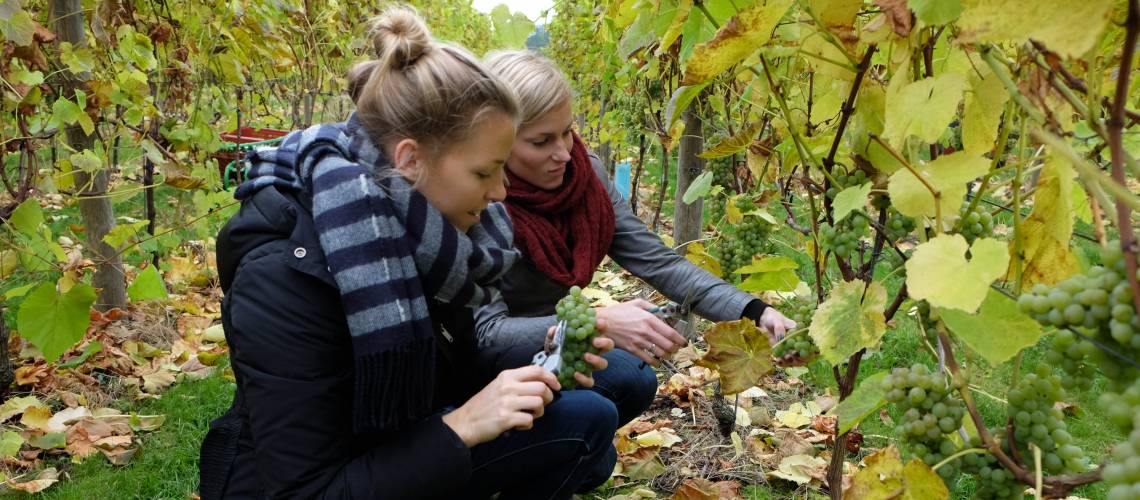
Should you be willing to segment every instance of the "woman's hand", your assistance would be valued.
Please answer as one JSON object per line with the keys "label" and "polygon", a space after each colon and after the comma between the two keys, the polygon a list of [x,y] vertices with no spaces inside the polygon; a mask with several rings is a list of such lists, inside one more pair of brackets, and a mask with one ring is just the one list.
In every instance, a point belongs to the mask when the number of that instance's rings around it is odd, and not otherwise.
{"label": "woman's hand", "polygon": [[686,344],[686,340],[675,330],[648,311],[655,305],[642,299],[636,299],[615,305],[599,308],[596,313],[598,330],[600,334],[613,340],[615,346],[629,352],[655,366]]}
{"label": "woman's hand", "polygon": [[767,331],[772,339],[773,343],[779,341],[785,336],[786,332],[796,328],[797,323],[783,315],[782,313],[773,307],[770,306],[765,308],[758,321],[756,321],[757,326]]}
{"label": "woman's hand", "polygon": [[545,405],[553,401],[553,392],[561,389],[556,377],[539,366],[531,365],[502,372],[489,384],[458,408],[443,416],[443,420],[462,440],[469,447],[492,440],[509,429],[530,429],[533,425],[533,421],[543,415]]}

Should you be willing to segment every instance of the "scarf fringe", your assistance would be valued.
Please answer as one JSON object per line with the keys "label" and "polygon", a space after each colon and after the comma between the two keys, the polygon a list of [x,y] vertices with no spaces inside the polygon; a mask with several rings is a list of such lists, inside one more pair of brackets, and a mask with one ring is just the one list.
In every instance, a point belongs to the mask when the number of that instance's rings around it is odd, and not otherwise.
{"label": "scarf fringe", "polygon": [[435,376],[435,338],[418,339],[378,352],[360,353],[355,357],[354,426],[354,431],[358,433],[399,430],[431,413]]}

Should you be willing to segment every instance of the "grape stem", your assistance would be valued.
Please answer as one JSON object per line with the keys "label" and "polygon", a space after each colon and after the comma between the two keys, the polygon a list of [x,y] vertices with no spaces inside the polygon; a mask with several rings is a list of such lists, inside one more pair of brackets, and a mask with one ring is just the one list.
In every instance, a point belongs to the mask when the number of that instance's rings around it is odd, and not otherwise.
{"label": "grape stem", "polygon": [[933,187],[924,176],[919,173],[910,162],[906,161],[906,159],[891,146],[876,135],[871,135],[871,139],[876,142],[887,151],[918,179],[931,194],[934,199],[935,212],[935,222],[934,229],[936,235],[941,234],[942,228],[941,199],[941,192]]}
{"label": "grape stem", "polygon": [[1035,487],[1034,492],[1035,500],[1041,500],[1042,496],[1042,484],[1043,482],[1041,450],[1037,445],[1031,442],[1028,444],[1034,456],[1035,476]]}
{"label": "grape stem", "polygon": [[[1114,185],[1124,188],[1127,193],[1124,170],[1125,156],[1123,148],[1122,136],[1125,123],[1125,107],[1128,99],[1129,85],[1138,36],[1140,36],[1140,0],[1130,0],[1128,4],[1128,13],[1125,23],[1126,31],[1120,68],[1118,74],[1116,89],[1107,123]],[[1131,288],[1135,310],[1140,312],[1140,280],[1137,276],[1138,265],[1136,238],[1131,222],[1131,210],[1124,203],[1124,198],[1118,196],[1116,200],[1117,217],[1119,225],[1120,243],[1124,256],[1126,271],[1126,278]]]}
{"label": "grape stem", "polygon": [[957,452],[951,455],[932,467],[933,470],[937,471],[941,467],[949,463],[958,458],[971,453],[982,454],[990,453],[989,451],[983,448],[969,448]]}

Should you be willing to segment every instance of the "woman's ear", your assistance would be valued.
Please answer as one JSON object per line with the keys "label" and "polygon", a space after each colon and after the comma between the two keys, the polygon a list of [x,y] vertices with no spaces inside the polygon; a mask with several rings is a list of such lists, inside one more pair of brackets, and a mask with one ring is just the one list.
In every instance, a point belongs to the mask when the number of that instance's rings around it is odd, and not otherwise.
{"label": "woman's ear", "polygon": [[405,138],[398,141],[392,149],[392,157],[393,165],[405,178],[414,183],[419,179],[423,166],[421,150],[420,146],[416,140],[409,138]]}

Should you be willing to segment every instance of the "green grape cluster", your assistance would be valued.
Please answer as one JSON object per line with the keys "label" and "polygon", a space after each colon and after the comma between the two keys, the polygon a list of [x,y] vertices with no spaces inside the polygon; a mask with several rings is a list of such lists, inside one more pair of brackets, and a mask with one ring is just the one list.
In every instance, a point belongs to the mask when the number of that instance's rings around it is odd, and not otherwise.
{"label": "green grape cluster", "polygon": [[913,218],[905,216],[892,209],[888,212],[888,216],[885,227],[888,237],[893,241],[897,241],[902,239],[913,232],[917,227],[916,221]]}
{"label": "green grape cluster", "polygon": [[841,259],[850,259],[856,252],[860,244],[860,240],[869,235],[870,222],[864,214],[855,212],[837,223],[834,227],[826,223],[821,225],[819,231],[821,248],[831,251]]}
{"label": "green grape cluster", "polygon": [[1091,389],[1096,369],[1092,363],[1087,361],[1087,357],[1094,354],[1096,349],[1090,342],[1081,341],[1071,330],[1059,330],[1053,337],[1050,346],[1050,350],[1045,353],[1045,359],[1048,364],[1062,369],[1063,374],[1061,378],[1062,387],[1068,390],[1076,389],[1087,390]]}
{"label": "green grape cluster", "polygon": [[1115,445],[1109,462],[1104,468],[1102,477],[1108,489],[1107,500],[1132,500],[1140,497],[1140,412],[1133,419],[1133,430],[1129,435],[1127,440]]}
{"label": "green grape cluster", "polygon": [[841,173],[835,176],[836,182],[829,187],[825,194],[828,199],[833,199],[844,189],[849,187],[858,186],[866,183],[868,179],[865,172],[861,170],[856,170],[849,173]]}
{"label": "green grape cluster", "polygon": [[1140,414],[1137,410],[1140,405],[1140,379],[1136,379],[1129,385],[1119,392],[1104,392],[1099,396],[1098,403],[1106,413],[1109,420],[1127,433],[1133,428],[1133,416]]}
{"label": "green grape cluster", "polygon": [[589,306],[589,300],[582,296],[581,288],[577,286],[572,286],[568,295],[561,299],[556,306],[556,313],[558,320],[567,322],[562,349],[562,367],[557,376],[559,382],[564,390],[574,389],[577,385],[574,373],[578,372],[588,375],[592,374],[592,366],[584,360],[584,354],[588,352],[597,353],[592,341],[597,332],[595,310]]}
{"label": "green grape cluster", "polygon": [[[978,488],[975,492],[975,498],[984,499],[996,499],[1023,498],[1023,493],[1025,486],[1016,480],[1014,474],[1003,466],[996,457],[988,453],[971,454],[962,457],[961,472],[976,476]],[[1003,443],[1003,449],[1008,453],[1007,441],[1002,430],[990,430],[997,442]],[[981,441],[977,436],[970,438],[969,448],[983,448]]]}
{"label": "green grape cluster", "polygon": [[773,347],[773,356],[778,359],[801,360],[806,361],[814,357],[819,354],[818,348],[813,342],[806,330],[802,330],[785,337]]}
{"label": "green grape cluster", "polygon": [[[1102,266],[1093,266],[1083,274],[1076,275],[1052,287],[1039,284],[1018,298],[1019,308],[1043,324],[1078,331],[1119,354],[1132,359],[1140,359],[1140,317],[1136,313],[1131,289],[1125,277],[1125,267],[1118,242],[1112,242],[1101,251]],[[1058,335],[1054,341],[1054,350],[1064,349],[1065,358],[1071,362],[1061,365],[1075,380],[1069,384],[1080,386],[1080,378],[1088,375],[1088,369],[1082,367],[1086,359],[1091,360],[1110,379],[1118,383],[1129,383],[1137,376],[1137,370],[1098,349],[1086,340]]]}
{"label": "green grape cluster", "polygon": [[[966,410],[964,403],[952,394],[942,374],[931,371],[924,365],[916,364],[908,368],[902,367],[895,368],[882,382],[887,401],[896,405],[904,414],[896,428],[896,433],[901,436],[907,451],[932,467],[958,451],[958,447],[945,436],[957,431]],[[938,473],[945,480],[950,480],[957,474],[961,462],[960,458],[939,468]]]}
{"label": "green grape cluster", "polygon": [[[746,216],[740,224],[731,228],[719,249],[722,266],[726,273],[732,273],[738,269],[751,264],[754,256],[766,252],[769,244],[769,237],[772,227],[767,221],[755,216]],[[749,205],[751,209],[751,201],[745,200]]]}
{"label": "green grape cluster", "polygon": [[969,201],[961,207],[959,214],[959,219],[955,227],[955,231],[965,237],[966,240],[971,243],[978,238],[990,236],[993,234],[993,219],[990,213],[982,211],[979,205],[975,205],[974,209],[970,210],[969,205]]}
{"label": "green grape cluster", "polygon": [[1083,450],[1075,444],[1067,429],[1062,412],[1053,405],[1064,398],[1064,393],[1059,376],[1051,374],[1050,365],[1040,363],[1034,373],[1025,375],[1007,394],[1009,419],[1014,423],[1014,437],[1017,443],[1027,445],[1021,452],[1026,456],[1032,456],[1028,448],[1028,443],[1032,443],[1042,450],[1042,466],[1044,471],[1050,474],[1077,473],[1085,471],[1088,467],[1088,461]]}
{"label": "green grape cluster", "polygon": [[798,299],[786,302],[781,306],[781,311],[790,319],[796,322],[797,326],[796,328],[805,330],[810,327],[811,321],[817,307],[815,303],[809,300]]}

